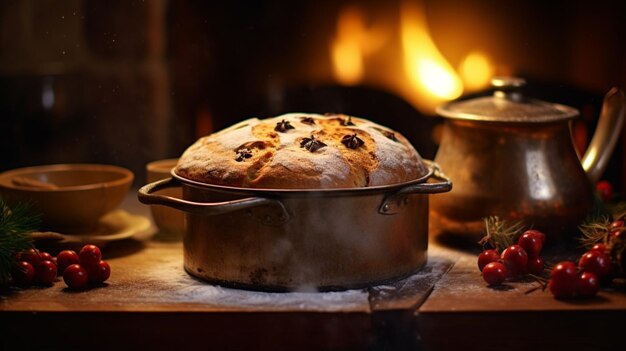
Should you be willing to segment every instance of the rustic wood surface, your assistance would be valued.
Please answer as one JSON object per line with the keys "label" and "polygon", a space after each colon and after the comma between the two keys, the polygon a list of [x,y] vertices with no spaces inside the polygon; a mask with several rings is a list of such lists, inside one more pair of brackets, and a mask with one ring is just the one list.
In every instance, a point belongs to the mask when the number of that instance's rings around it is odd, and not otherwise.
{"label": "rustic wood surface", "polygon": [[[112,267],[112,277],[102,286],[79,292],[68,290],[60,278],[52,287],[10,288],[0,292],[0,349],[22,349],[61,348],[53,340],[71,340],[73,345],[90,345],[90,349],[129,349],[199,347],[217,349],[310,349],[423,350],[500,349],[587,349],[621,349],[623,322],[626,318],[626,294],[623,287],[604,290],[595,299],[587,300],[559,301],[541,290],[525,293],[537,284],[532,281],[509,282],[500,288],[487,288],[476,267],[476,253],[447,248],[431,242],[428,264],[416,274],[394,283],[365,289],[322,293],[314,292],[272,293],[231,289],[205,283],[187,275],[182,266],[182,241],[178,238],[144,233],[133,238],[107,243],[102,254]],[[123,206],[132,213],[149,216],[149,212],[130,196]]]}
{"label": "rustic wood surface", "polygon": [[[111,264],[112,277],[102,286],[83,291],[70,291],[59,277],[52,287],[11,288],[2,292],[0,299],[0,324],[10,326],[1,332],[12,336],[2,339],[7,347],[19,344],[39,347],[45,338],[29,339],[31,326],[48,325],[42,333],[63,335],[73,329],[65,330],[66,326],[73,324],[88,337],[100,328],[105,328],[110,336],[102,345],[115,346],[115,339],[132,337],[127,345],[146,346],[156,340],[160,346],[176,341],[190,330],[209,328],[218,335],[233,335],[233,338],[218,338],[216,343],[225,347],[245,347],[272,339],[266,346],[270,348],[277,346],[300,349],[371,348],[375,345],[385,345],[396,348],[415,345],[416,331],[413,327],[413,313],[429,294],[434,284],[451,266],[452,262],[443,255],[431,254],[430,261],[424,269],[412,276],[390,285],[377,286],[367,289],[332,292],[309,292],[275,293],[240,290],[212,285],[191,277],[182,268],[182,242],[137,241],[132,239],[108,244],[103,249],[103,257]],[[192,337],[187,336],[185,342],[192,346],[202,342],[203,331]],[[148,342],[142,337],[166,326],[166,330],[155,339]],[[250,338],[236,339],[237,332],[247,334]]]}
{"label": "rustic wood surface", "polygon": [[[65,339],[92,344],[95,337],[101,340],[94,347],[101,349],[120,348],[158,348],[206,345],[228,349],[415,349],[418,339],[413,312],[423,303],[435,284],[454,262],[445,251],[430,250],[427,266],[415,274],[392,284],[376,286],[366,289],[319,293],[312,292],[275,293],[240,290],[208,284],[190,276],[183,270],[183,251],[181,238],[162,235],[152,232],[139,234],[132,238],[102,244],[103,258],[109,262],[112,272],[110,279],[101,286],[83,291],[70,291],[59,277],[52,287],[8,288],[0,293],[0,324],[6,326],[0,329],[0,339],[4,349],[49,347],[49,340]],[[40,242],[42,246],[54,253],[65,248],[79,249],[82,244],[67,242]],[[131,214],[149,216],[149,211],[130,196],[123,205]],[[32,329],[38,330],[38,338],[32,338]]]}
{"label": "rustic wood surface", "polygon": [[436,284],[432,292],[416,313],[420,337],[427,350],[458,350],[470,347],[485,350],[533,350],[616,350],[624,348],[623,326],[626,319],[626,291],[623,286],[618,285],[602,290],[595,298],[584,300],[557,300],[548,291],[532,290],[540,285],[532,279],[510,282],[498,287],[489,287],[481,278],[477,267],[475,255],[459,252],[458,261]]}

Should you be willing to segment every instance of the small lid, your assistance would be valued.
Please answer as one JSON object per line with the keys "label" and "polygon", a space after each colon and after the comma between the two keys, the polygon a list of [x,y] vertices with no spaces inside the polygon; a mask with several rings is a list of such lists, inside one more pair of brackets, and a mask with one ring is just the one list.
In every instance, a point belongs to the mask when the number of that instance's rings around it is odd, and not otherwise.
{"label": "small lid", "polygon": [[480,121],[497,122],[532,123],[541,123],[571,119],[579,114],[578,110],[568,106],[546,102],[524,97],[519,89],[526,84],[524,79],[512,77],[494,77],[491,82],[495,90],[493,96],[488,96],[448,103],[438,107],[436,111],[439,115],[450,118],[457,119]]}

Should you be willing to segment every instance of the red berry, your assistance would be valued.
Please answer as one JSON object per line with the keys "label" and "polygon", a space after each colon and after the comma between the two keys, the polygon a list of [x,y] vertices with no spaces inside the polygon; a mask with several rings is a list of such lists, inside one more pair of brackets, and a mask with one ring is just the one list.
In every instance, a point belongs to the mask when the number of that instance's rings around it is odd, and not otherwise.
{"label": "red berry", "polygon": [[86,245],[82,247],[79,253],[80,264],[87,267],[96,265],[100,262],[102,257],[100,249],[94,245]]}
{"label": "red berry", "polygon": [[548,286],[552,294],[557,298],[570,298],[575,296],[576,290],[577,272],[576,265],[570,261],[564,261],[557,264],[552,270]]}
{"label": "red berry", "polygon": [[27,286],[31,284],[33,280],[35,274],[35,270],[33,266],[29,262],[23,261],[19,261],[18,266],[14,268],[11,274],[13,281],[16,285],[23,286]]}
{"label": "red berry", "polygon": [[490,262],[483,268],[482,273],[483,279],[490,285],[498,285],[505,281],[507,274],[507,270],[504,264],[497,262]]}
{"label": "red berry", "polygon": [[100,261],[97,265],[89,267],[88,268],[89,277],[89,281],[94,284],[100,284],[107,280],[110,276],[111,270],[109,264],[105,261]]}
{"label": "red berry", "polygon": [[622,220],[617,220],[615,221],[614,221],[610,224],[609,229],[617,229],[623,227],[624,227],[624,221]]}
{"label": "red berry", "polygon": [[543,271],[545,266],[544,261],[541,257],[537,256],[532,256],[528,258],[527,268],[527,272],[531,274],[538,275],[540,275]]}
{"label": "red berry", "polygon": [[598,292],[600,288],[600,282],[598,277],[594,274],[590,272],[583,272],[577,276],[575,289],[578,296],[586,298],[595,296]]}
{"label": "red berry", "polygon": [[518,240],[518,244],[526,251],[529,256],[538,256],[543,246],[545,239],[545,234],[537,230],[528,230],[522,234]]}
{"label": "red berry", "polygon": [[57,276],[57,266],[52,262],[47,260],[39,263],[35,269],[35,277],[38,283],[45,285],[52,285]]}
{"label": "red berry", "polygon": [[611,183],[605,180],[602,180],[596,183],[596,190],[602,201],[606,203],[610,201],[612,199],[613,193],[613,188]]}
{"label": "red berry", "polygon": [[78,264],[70,264],[65,270],[63,274],[63,279],[68,287],[71,289],[82,289],[86,287],[89,281],[89,276],[87,270]]}
{"label": "red berry", "polygon": [[71,265],[80,263],[79,256],[75,251],[71,250],[62,250],[57,256],[57,260],[58,272],[61,276],[63,274],[65,269]]}
{"label": "red berry", "polygon": [[34,267],[38,267],[37,266],[42,260],[38,251],[38,250],[32,248],[27,250],[20,253],[19,258],[20,260],[25,261],[29,263]]}
{"label": "red berry", "polygon": [[528,255],[522,247],[518,245],[512,245],[505,249],[502,253],[501,257],[505,266],[506,266],[509,276],[517,276],[525,273],[527,265],[528,259]]}
{"label": "red berry", "polygon": [[623,234],[624,230],[624,221],[622,220],[615,220],[610,224],[609,228],[610,232],[610,236],[612,239],[616,239],[620,238]]}
{"label": "red berry", "polygon": [[47,252],[39,252],[39,256],[42,262],[43,261],[47,261],[45,260],[51,261],[51,262],[56,264],[56,263],[52,255]]}
{"label": "red berry", "polygon": [[604,254],[608,253],[607,252],[607,248],[605,244],[603,243],[597,243],[599,244],[595,244],[589,251],[598,251]]}
{"label": "red berry", "polygon": [[583,271],[594,273],[597,277],[601,279],[607,276],[611,273],[611,264],[610,260],[607,255],[599,251],[592,250],[587,252],[581,256],[578,265]]}
{"label": "red berry", "polygon": [[498,250],[490,249],[489,250],[485,250],[479,254],[478,259],[478,266],[480,271],[482,271],[485,266],[489,263],[498,261],[500,258],[500,254],[496,251]]}

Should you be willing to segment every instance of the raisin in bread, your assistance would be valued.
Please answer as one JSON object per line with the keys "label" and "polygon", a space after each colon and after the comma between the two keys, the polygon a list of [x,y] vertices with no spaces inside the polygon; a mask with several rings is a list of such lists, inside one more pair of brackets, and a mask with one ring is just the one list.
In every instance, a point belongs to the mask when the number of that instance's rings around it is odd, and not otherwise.
{"label": "raisin in bread", "polygon": [[174,172],[181,177],[204,183],[249,188],[312,189],[351,188],[396,184],[416,179],[429,172],[418,153],[402,135],[387,128],[364,119],[336,114],[329,115],[292,113],[261,120],[255,118],[243,121],[228,128],[200,139],[184,152]]}

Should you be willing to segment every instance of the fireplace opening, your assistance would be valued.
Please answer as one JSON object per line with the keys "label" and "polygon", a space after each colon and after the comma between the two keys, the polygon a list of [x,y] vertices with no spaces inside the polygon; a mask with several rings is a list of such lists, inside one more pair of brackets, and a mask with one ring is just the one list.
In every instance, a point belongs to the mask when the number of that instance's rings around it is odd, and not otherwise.
{"label": "fireplace opening", "polygon": [[[618,0],[572,3],[516,0],[503,2],[450,0],[332,1],[236,1],[221,2],[191,1],[110,1],[72,0],[60,4],[30,1],[0,3],[0,147],[0,170],[45,163],[86,162],[113,163],[131,168],[142,181],[144,165],[151,160],[178,156],[195,139],[248,117],[266,117],[286,112],[340,112],[363,116],[405,133],[424,157],[432,158],[437,149],[439,119],[433,111],[437,105],[450,100],[490,93],[489,80],[493,75],[515,75],[527,78],[529,95],[548,101],[567,104],[580,109],[582,116],[575,127],[577,147],[584,148],[594,128],[603,94],[613,85],[626,86],[626,59],[625,36],[626,4]],[[621,190],[626,177],[625,144],[622,140],[605,175]]]}

